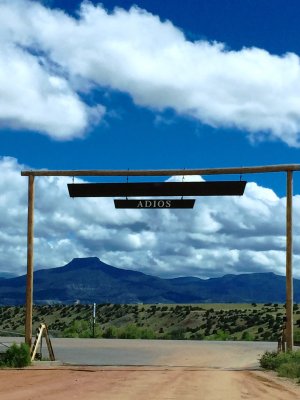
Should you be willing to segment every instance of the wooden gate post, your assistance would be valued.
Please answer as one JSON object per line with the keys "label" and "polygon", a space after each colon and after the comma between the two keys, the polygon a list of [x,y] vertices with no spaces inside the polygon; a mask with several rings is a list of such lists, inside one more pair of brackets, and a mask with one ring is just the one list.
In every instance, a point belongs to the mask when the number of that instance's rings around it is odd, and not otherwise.
{"label": "wooden gate post", "polygon": [[32,319],[33,297],[33,271],[34,249],[34,176],[30,174],[28,182],[28,215],[27,238],[27,273],[26,296],[26,305],[25,328],[25,343],[31,347],[32,335]]}
{"label": "wooden gate post", "polygon": [[293,186],[293,171],[287,171],[287,187],[286,210],[286,330],[287,350],[293,350],[293,286],[292,263],[293,246],[292,225],[292,208]]}

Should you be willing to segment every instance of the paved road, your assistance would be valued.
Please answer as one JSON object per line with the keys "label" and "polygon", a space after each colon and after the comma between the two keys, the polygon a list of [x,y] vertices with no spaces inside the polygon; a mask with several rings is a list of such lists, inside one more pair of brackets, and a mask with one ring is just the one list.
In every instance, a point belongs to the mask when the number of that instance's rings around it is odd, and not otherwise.
{"label": "paved road", "polygon": [[[126,366],[130,365],[134,366],[143,365],[148,366],[152,365],[165,366],[188,366],[226,368],[241,368],[248,367],[253,368],[258,367],[258,356],[268,350],[276,350],[277,344],[266,342],[224,342],[202,341],[136,340],[94,339],[67,339],[57,338],[52,340],[53,347],[56,359],[68,364],[81,365],[116,366]],[[15,341],[20,342],[21,338],[0,338],[0,342],[11,343]],[[43,354],[47,356],[45,340],[43,343]]]}
{"label": "paved road", "polygon": [[99,365],[103,366],[108,365],[159,365],[178,366],[178,361],[177,354],[180,355],[180,366],[220,367],[241,368],[245,366],[254,367],[258,366],[258,358],[265,350],[276,350],[276,343],[225,342],[195,341],[131,340],[97,339],[93,340],[89,339],[54,339],[53,344],[54,350],[57,358],[65,363],[85,365]]}

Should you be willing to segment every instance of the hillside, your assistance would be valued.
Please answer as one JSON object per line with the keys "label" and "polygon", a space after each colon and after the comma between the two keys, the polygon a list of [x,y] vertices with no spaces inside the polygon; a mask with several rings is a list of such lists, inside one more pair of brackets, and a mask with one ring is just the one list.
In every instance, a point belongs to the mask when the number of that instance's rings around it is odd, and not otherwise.
{"label": "hillside", "polygon": [[[134,271],[117,268],[104,263],[97,258],[76,258],[64,266],[56,268],[39,270],[34,273],[34,304],[52,304],[56,303],[67,304],[78,302],[85,304],[98,303],[130,304],[179,303],[249,303],[254,302],[261,303],[276,302],[285,303],[285,277],[276,275],[272,273],[259,273],[235,275],[226,275],[222,277],[205,280],[193,277],[186,277],[171,279],[164,279]],[[0,279],[0,305],[24,305],[26,284],[26,275],[7,279]],[[300,302],[300,280],[294,280],[294,302]]]}
{"label": "hillside", "polygon": [[[96,314],[94,332],[95,337],[116,338],[173,339],[244,340],[257,340],[276,341],[280,335],[285,314],[285,309],[282,304],[272,303],[260,304],[253,303],[251,304],[208,304],[178,305],[158,304],[154,305],[98,304],[96,308]],[[78,305],[53,305],[35,306],[33,310],[33,333],[41,322],[45,322],[48,326],[51,335],[61,337],[93,337],[92,325],[93,305]],[[0,310],[0,335],[24,335],[25,313],[24,306],[2,306]],[[300,341],[300,309],[297,303],[294,308],[294,339]]]}

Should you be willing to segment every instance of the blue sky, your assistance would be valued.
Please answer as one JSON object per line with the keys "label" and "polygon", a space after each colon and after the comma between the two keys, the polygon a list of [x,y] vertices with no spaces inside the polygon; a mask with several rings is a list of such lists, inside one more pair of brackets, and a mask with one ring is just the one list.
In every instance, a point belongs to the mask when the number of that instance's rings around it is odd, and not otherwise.
{"label": "blue sky", "polygon": [[[299,163],[300,145],[300,48],[298,19],[300,5],[298,1],[269,0],[137,1],[109,1],[95,2],[53,1],[0,0],[0,161],[2,166],[0,211],[3,215],[0,239],[0,271],[23,273],[25,268],[26,210],[26,178],[19,178],[20,169],[143,169],[220,167]],[[66,179],[40,180],[37,187],[36,263],[39,268],[59,266],[74,257],[95,255],[116,266],[137,269],[162,276],[194,275],[206,277],[229,273],[265,271],[284,273],[284,214],[285,174],[243,176],[252,184],[243,201],[237,204],[235,199],[199,199],[197,210],[187,213],[117,214],[107,201],[70,203],[65,194]],[[299,214],[300,174],[295,174],[294,189],[294,215]],[[298,259],[300,228],[295,221],[295,272],[300,265],[300,254]],[[106,218],[95,215],[101,204]],[[55,186],[57,199],[46,193],[46,188],[53,192]],[[171,235],[171,242],[162,247],[162,240]],[[62,204],[61,212],[55,208],[55,204]],[[178,222],[182,227],[176,232]]]}

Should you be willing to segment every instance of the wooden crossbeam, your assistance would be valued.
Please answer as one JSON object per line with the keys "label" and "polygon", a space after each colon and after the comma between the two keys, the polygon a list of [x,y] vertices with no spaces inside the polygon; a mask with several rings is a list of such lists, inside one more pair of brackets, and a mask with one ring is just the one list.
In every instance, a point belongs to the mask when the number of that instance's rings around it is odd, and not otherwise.
{"label": "wooden crossbeam", "polygon": [[205,175],[216,175],[239,174],[265,173],[274,172],[300,171],[300,164],[282,164],[280,165],[250,166],[242,167],[207,168],[189,169],[171,169],[149,170],[25,170],[21,171],[21,176],[97,176],[158,176]]}

